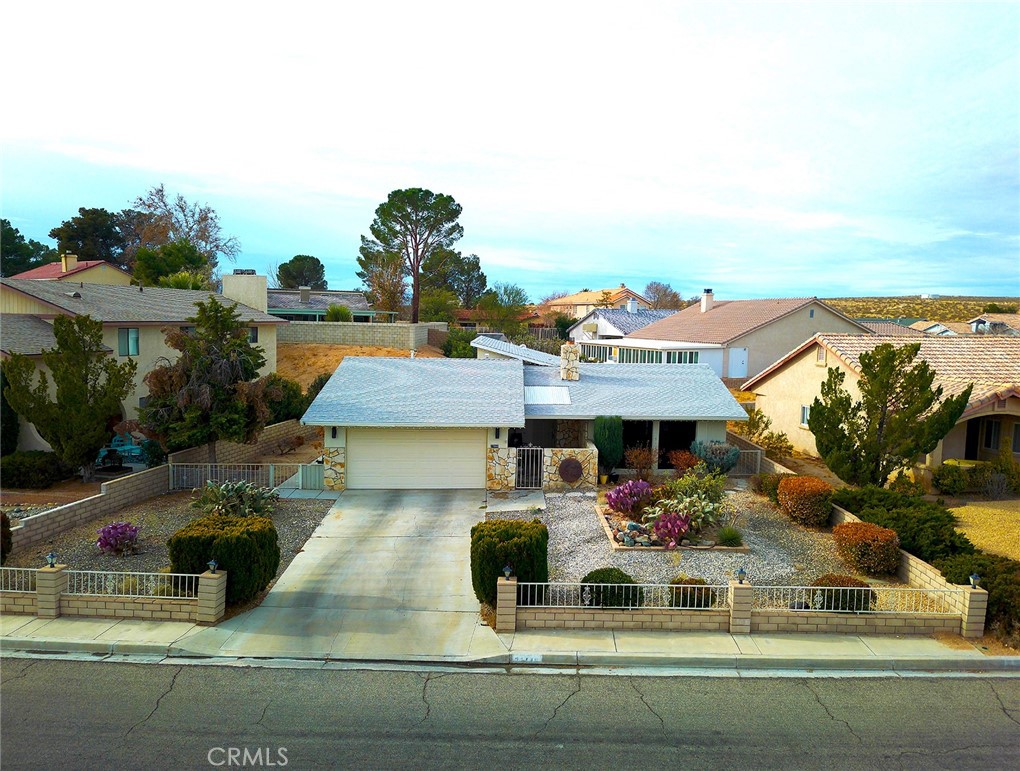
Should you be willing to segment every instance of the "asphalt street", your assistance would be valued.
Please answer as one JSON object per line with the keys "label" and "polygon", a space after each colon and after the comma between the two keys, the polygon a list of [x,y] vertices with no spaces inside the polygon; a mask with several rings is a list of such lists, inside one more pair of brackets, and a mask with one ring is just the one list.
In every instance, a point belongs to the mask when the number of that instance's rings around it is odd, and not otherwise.
{"label": "asphalt street", "polygon": [[609,676],[571,673],[317,670],[67,661],[3,658],[0,673],[0,764],[7,769],[382,768],[762,768],[1005,769],[1020,764],[1020,678],[760,678]]}

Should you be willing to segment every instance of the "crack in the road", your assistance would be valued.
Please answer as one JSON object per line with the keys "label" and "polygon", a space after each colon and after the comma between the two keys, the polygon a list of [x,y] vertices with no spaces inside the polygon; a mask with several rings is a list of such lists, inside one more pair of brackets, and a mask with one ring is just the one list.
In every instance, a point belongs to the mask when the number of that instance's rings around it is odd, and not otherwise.
{"label": "crack in the road", "polygon": [[581,674],[579,670],[575,672],[576,682],[576,688],[554,709],[552,714],[535,734],[536,739],[543,731],[545,731],[558,714],[559,710],[563,708],[572,697],[581,691]]}
{"label": "crack in the road", "polygon": [[1004,715],[1015,724],[1020,725],[1020,720],[1012,716],[1007,708],[995,686],[994,681],[988,680],[988,684],[993,694],[996,698]]}
{"label": "crack in the road", "polygon": [[263,722],[265,718],[272,701],[270,699],[267,703],[263,710],[259,719],[254,725],[257,726],[263,726]]}
{"label": "crack in the road", "polygon": [[817,691],[811,686],[810,681],[805,681],[804,685],[814,696],[817,702],[825,711],[831,720],[835,722],[843,723],[852,736],[863,746],[864,742],[862,738],[858,736],[848,721],[836,717],[829,708],[822,700]]}
{"label": "crack in the road", "polygon": [[663,717],[649,704],[644,695],[637,686],[633,678],[628,678],[629,683],[638,695],[642,702],[650,712],[658,718],[663,729],[665,729],[665,723]]}
{"label": "crack in the road", "polygon": [[0,682],[0,686],[4,685],[10,682],[24,678],[28,669],[38,663],[36,660],[32,660],[17,674],[13,676],[3,678]]}
{"label": "crack in the road", "polygon": [[440,679],[445,676],[441,674],[437,675],[431,672],[426,674],[423,684],[421,697],[425,707],[425,714],[417,725],[419,726],[428,720],[431,713],[431,705],[428,700],[427,693],[428,686],[431,681]]}
{"label": "crack in the road", "polygon": [[125,737],[130,735],[134,730],[148,721],[156,712],[159,708],[162,701],[165,697],[171,693],[174,688],[177,678],[183,669],[183,665],[179,665],[174,673],[167,690],[158,697],[153,708],[145,718],[132,726],[125,735]]}

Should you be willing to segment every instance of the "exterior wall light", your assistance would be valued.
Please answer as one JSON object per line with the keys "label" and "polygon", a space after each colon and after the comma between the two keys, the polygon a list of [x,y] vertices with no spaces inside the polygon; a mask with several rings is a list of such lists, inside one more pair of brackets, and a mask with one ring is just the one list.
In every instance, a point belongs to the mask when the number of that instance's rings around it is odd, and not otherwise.
{"label": "exterior wall light", "polygon": [[981,578],[977,573],[972,573],[969,577],[970,584],[972,588],[979,588],[979,582]]}
{"label": "exterior wall light", "polygon": [[46,555],[47,565],[49,568],[53,568],[56,566],[57,554],[52,551]]}
{"label": "exterior wall light", "polygon": [[743,584],[746,578],[747,574],[746,570],[742,566],[736,571],[736,575],[739,584]]}
{"label": "exterior wall light", "polygon": [[512,567],[509,563],[504,566],[503,570],[505,577],[508,581],[511,576],[512,572]]}
{"label": "exterior wall light", "polygon": [[210,573],[216,574],[216,568],[218,567],[218,563],[214,558],[207,563]]}

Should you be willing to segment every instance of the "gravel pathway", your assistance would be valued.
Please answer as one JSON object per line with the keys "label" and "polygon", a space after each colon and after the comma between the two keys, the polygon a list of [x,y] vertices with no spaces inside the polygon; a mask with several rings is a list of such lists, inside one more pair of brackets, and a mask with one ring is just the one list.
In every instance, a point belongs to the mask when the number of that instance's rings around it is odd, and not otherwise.
{"label": "gravel pathway", "polygon": [[[194,518],[202,516],[202,512],[189,506],[193,496],[190,491],[160,496],[125,508],[114,514],[98,518],[59,535],[47,542],[11,553],[5,563],[5,567],[41,567],[45,565],[45,555],[52,550],[58,555],[58,560],[72,569],[113,571],[158,572],[170,566],[166,545],[168,538]],[[286,499],[277,502],[272,518],[277,528],[282,560],[277,575],[281,574],[321,522],[334,502],[329,500],[303,499]],[[96,547],[97,531],[107,524],[124,521],[140,526],[137,554],[120,557],[104,554]]]}
{"label": "gravel pathway", "polygon": [[727,583],[741,565],[747,571],[749,580],[758,585],[798,585],[809,583],[825,572],[850,573],[838,557],[830,534],[826,531],[814,531],[794,525],[766,499],[748,492],[727,492],[728,500],[741,513],[737,525],[751,550],[749,554],[693,550],[663,551],[613,551],[594,508],[595,496],[546,495],[547,508],[544,512],[524,511],[487,515],[487,519],[532,519],[537,516],[549,529],[550,581],[577,582],[592,569],[610,566],[621,568],[641,583],[667,583],[682,573],[714,583]]}

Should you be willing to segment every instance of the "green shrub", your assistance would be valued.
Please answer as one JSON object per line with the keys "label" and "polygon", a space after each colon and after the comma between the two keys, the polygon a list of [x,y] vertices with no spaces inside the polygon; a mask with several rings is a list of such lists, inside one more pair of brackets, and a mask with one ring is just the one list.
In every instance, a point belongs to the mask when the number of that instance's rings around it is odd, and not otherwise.
{"label": "green shrub", "polygon": [[887,575],[897,572],[901,561],[900,542],[895,531],[867,522],[844,522],[833,527],[833,536],[839,556],[854,570],[870,575]]}
{"label": "green shrub", "polygon": [[888,486],[890,490],[901,493],[917,497],[921,497],[928,493],[928,488],[923,482],[915,480],[901,471],[890,481]]}
{"label": "green shrub", "polygon": [[6,513],[0,512],[0,564],[5,563],[7,556],[11,553],[12,547],[12,537],[10,519]]}
{"label": "green shrub", "polygon": [[530,522],[515,520],[494,520],[475,524],[471,530],[471,545],[470,549],[472,584],[478,601],[495,607],[496,603],[497,579],[503,575],[504,566],[509,564],[519,582],[548,582],[548,528],[536,518]]}
{"label": "green shrub", "polygon": [[[997,474],[1002,476],[1006,490],[1020,496],[1020,463],[1004,452],[988,464],[993,478]],[[1005,493],[1000,497],[1006,497]]]}
{"label": "green shrub", "polygon": [[60,461],[55,453],[35,450],[10,453],[0,459],[0,482],[5,488],[28,489],[41,489],[49,487],[54,483],[66,479],[71,475],[71,471],[64,463]]}
{"label": "green shrub", "polygon": [[141,444],[141,454],[147,468],[154,468],[167,462],[167,453],[158,441],[151,439],[145,439]]}
{"label": "green shrub", "polygon": [[942,505],[921,500],[917,497],[870,486],[859,489],[845,488],[834,492],[833,503],[855,514],[862,520],[894,530],[899,538],[901,548],[921,559],[930,563],[946,557],[974,552],[974,545],[955,528],[956,517]]}
{"label": "green shrub", "polygon": [[346,306],[335,304],[330,304],[327,308],[324,318],[325,322],[349,322],[353,321],[353,315],[351,310]]}
{"label": "green shrub", "polygon": [[270,411],[268,425],[295,419],[301,419],[308,405],[299,383],[284,377],[274,372],[267,377],[267,386],[272,396],[267,399],[267,405]]}
{"label": "green shrub", "polygon": [[305,395],[305,400],[309,406],[332,376],[332,373],[321,373],[314,378],[309,385]]}
{"label": "green shrub", "polygon": [[609,608],[626,607],[641,607],[643,599],[643,587],[633,586],[636,582],[629,574],[615,567],[607,567],[593,570],[581,579],[581,594],[585,605]]}
{"label": "green shrub", "polygon": [[967,472],[960,466],[953,464],[943,464],[933,471],[933,484],[943,495],[958,496],[966,490],[968,485],[968,479]]}
{"label": "green shrub", "polygon": [[731,547],[739,547],[743,545],[742,535],[737,528],[730,526],[721,527],[717,532],[717,542],[720,546]]}
{"label": "green shrub", "polygon": [[831,513],[831,500],[833,489],[826,481],[810,476],[789,476],[780,480],[778,487],[778,499],[781,510],[793,521],[806,526],[823,526],[828,523]]}
{"label": "green shrub", "polygon": [[268,585],[274,577],[279,566],[280,554],[276,528],[268,517],[209,516],[193,520],[173,535],[167,543],[173,573],[201,573],[207,570],[207,564],[212,558],[218,562],[218,568],[228,572],[226,599],[231,604],[245,602],[253,598]]}
{"label": "green shrub", "polygon": [[815,587],[838,587],[845,591],[817,593],[813,601],[813,607],[822,610],[860,612],[872,610],[875,599],[875,592],[870,589],[868,584],[851,576],[835,574],[824,574],[814,581],[811,585]]}
{"label": "green shrub", "polygon": [[279,499],[279,494],[271,488],[260,487],[243,480],[236,482],[227,482],[220,484],[210,481],[202,488],[198,497],[191,503],[191,507],[200,509],[208,516],[212,515],[241,517],[246,516],[270,516],[274,510],[274,505]]}
{"label": "green shrub", "polygon": [[670,601],[671,607],[701,609],[708,608],[715,604],[716,598],[716,590],[706,586],[706,581],[701,578],[688,576],[682,574],[670,582],[672,588]]}
{"label": "green shrub", "polygon": [[615,416],[599,416],[595,418],[593,441],[599,453],[598,458],[599,467],[605,473],[611,473],[613,469],[619,465],[624,456],[622,418]]}
{"label": "green shrub", "polygon": [[1020,636],[1020,561],[985,553],[977,553],[953,556],[937,561],[935,565],[950,583],[968,585],[970,574],[977,573],[981,578],[979,585],[988,592],[988,603],[986,615],[986,628],[997,628],[1007,640],[1011,635],[1013,644],[1020,642],[1015,636]]}
{"label": "green shrub", "polygon": [[656,503],[664,499],[673,499],[687,497],[698,494],[703,496],[713,503],[721,503],[725,496],[724,490],[726,482],[725,476],[720,473],[708,473],[707,468],[704,464],[699,464],[682,476],[668,481],[653,490],[653,496],[652,503]]}
{"label": "green shrub", "polygon": [[697,440],[691,444],[690,452],[704,461],[710,472],[719,472],[725,474],[735,467],[740,457],[739,448],[723,442],[705,442]]}
{"label": "green shrub", "polygon": [[447,337],[442,346],[442,350],[444,355],[449,358],[476,358],[476,349],[471,346],[470,342],[477,337],[477,333],[473,330],[465,329],[450,329]]}
{"label": "green shrub", "polygon": [[766,473],[752,477],[752,490],[765,496],[774,504],[778,505],[778,487],[783,478],[794,476],[793,474],[781,473]]}

